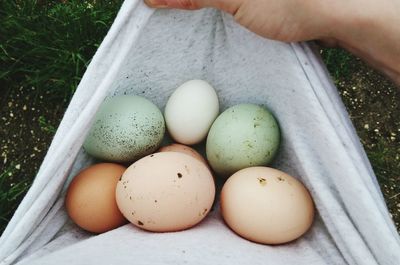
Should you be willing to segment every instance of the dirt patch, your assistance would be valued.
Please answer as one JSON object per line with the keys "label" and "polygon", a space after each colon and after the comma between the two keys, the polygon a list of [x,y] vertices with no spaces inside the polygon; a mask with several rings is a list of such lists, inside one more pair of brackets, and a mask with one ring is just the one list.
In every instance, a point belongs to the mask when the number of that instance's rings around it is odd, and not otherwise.
{"label": "dirt patch", "polygon": [[2,179],[0,190],[2,197],[0,206],[0,210],[2,217],[0,225],[2,227],[6,224],[34,178],[44,157],[55,132],[55,128],[59,123],[67,104],[64,99],[57,96],[50,91],[40,91],[34,88],[21,88],[11,88],[1,94],[0,101],[1,105],[0,116],[0,174],[7,174]]}
{"label": "dirt patch", "polygon": [[388,79],[372,69],[360,60],[351,56],[346,64],[346,68],[340,76],[336,76],[336,84],[349,113],[351,119],[356,129],[362,143],[372,165],[392,217],[399,232],[400,230],[400,88],[396,86]]}

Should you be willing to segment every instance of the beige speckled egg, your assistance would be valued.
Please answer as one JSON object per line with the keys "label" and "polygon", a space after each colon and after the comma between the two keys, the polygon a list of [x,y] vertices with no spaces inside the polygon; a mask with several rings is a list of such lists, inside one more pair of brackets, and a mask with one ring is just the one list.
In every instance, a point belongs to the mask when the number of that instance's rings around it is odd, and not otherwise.
{"label": "beige speckled egg", "polygon": [[208,166],[207,162],[201,154],[200,154],[194,149],[190,147],[185,145],[179,144],[174,143],[166,146],[161,147],[159,150],[159,152],[180,152],[191,156],[197,159],[202,162],[206,165]]}
{"label": "beige speckled egg", "polygon": [[252,167],[238,171],[229,178],[224,185],[221,194],[221,209],[223,217],[226,223],[234,232],[247,239],[258,243],[267,244],[282,244],[296,239],[305,233],[310,227],[313,221],[314,213],[314,205],[311,196],[305,187],[296,179],[281,171],[272,168],[264,167]]}
{"label": "beige speckled egg", "polygon": [[215,186],[213,178],[208,168],[200,161],[188,155],[176,152],[160,152],[145,157],[137,161],[127,169],[118,183],[116,191],[116,198],[117,204],[122,213],[132,224],[146,230],[158,232],[166,232],[183,230],[192,227],[201,221],[211,209],[215,195]]}

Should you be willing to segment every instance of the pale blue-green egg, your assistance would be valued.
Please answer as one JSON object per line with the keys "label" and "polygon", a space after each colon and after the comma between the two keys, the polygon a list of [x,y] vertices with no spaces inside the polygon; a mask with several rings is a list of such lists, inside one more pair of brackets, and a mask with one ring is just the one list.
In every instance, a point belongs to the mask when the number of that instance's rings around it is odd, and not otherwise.
{"label": "pale blue-green egg", "polygon": [[224,111],[214,122],[211,127],[207,138],[206,149],[207,158],[213,170],[221,176],[226,177],[243,168],[254,166],[264,166],[272,161],[279,147],[280,139],[280,132],[278,124],[273,115],[264,107],[252,104],[238,104]]}
{"label": "pale blue-green egg", "polygon": [[118,96],[106,100],[101,106],[96,114],[94,122],[84,143],[84,149],[91,155],[102,160],[118,162],[132,162],[157,150],[160,145],[165,133],[165,125],[163,116],[160,110],[151,102],[143,97],[135,96]]}

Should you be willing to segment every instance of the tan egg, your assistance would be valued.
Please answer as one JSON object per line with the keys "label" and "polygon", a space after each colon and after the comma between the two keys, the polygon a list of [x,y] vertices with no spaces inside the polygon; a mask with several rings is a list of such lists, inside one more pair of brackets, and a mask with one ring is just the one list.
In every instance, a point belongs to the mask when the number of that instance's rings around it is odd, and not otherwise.
{"label": "tan egg", "polygon": [[231,229],[241,236],[247,239],[258,243],[267,244],[282,244],[296,239],[302,235],[309,229],[312,224],[314,215],[314,205],[311,196],[305,187],[296,179],[281,171],[272,168],[264,167],[251,167],[239,171],[232,175],[225,183],[221,192],[221,209],[224,220]]}
{"label": "tan egg", "polygon": [[117,183],[126,168],[120,165],[111,163],[101,163],[89,167],[81,171],[72,181],[68,189],[66,197],[66,209],[71,219],[79,226],[85,230],[96,233],[102,233],[116,228],[127,222],[119,210],[116,203],[115,196],[115,191]]}
{"label": "tan egg", "polygon": [[161,147],[159,150],[159,152],[180,152],[191,156],[197,159],[202,162],[206,165],[208,166],[207,162],[201,154],[200,154],[194,149],[190,147],[185,145],[179,144],[174,143],[167,146]]}
{"label": "tan egg", "polygon": [[146,230],[158,232],[166,232],[183,230],[192,227],[201,221],[211,209],[215,195],[215,187],[213,178],[207,167],[200,161],[188,155],[177,152],[160,152],[145,157],[137,161],[128,168],[117,185],[116,196],[118,206],[122,213],[132,224]]}

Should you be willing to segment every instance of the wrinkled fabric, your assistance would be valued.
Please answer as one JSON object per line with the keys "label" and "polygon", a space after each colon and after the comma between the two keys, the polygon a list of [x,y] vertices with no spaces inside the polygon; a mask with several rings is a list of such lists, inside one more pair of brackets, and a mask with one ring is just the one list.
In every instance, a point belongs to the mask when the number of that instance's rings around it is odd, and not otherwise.
{"label": "wrinkled fabric", "polygon": [[[111,28],[92,60],[77,89],[60,125],[32,186],[0,239],[0,264],[228,264],[364,264],[400,265],[400,240],[389,214],[373,171],[336,89],[330,80],[322,63],[307,43],[288,44],[262,38],[237,25],[230,16],[213,9],[195,11],[159,10],[155,12],[140,1],[125,1]],[[272,166],[280,169],[300,179],[311,192],[317,212],[313,226],[302,238],[284,245],[269,246],[253,243],[236,235],[223,223],[217,202],[208,217],[195,228],[175,233],[148,233],[129,224],[101,235],[93,235],[78,228],[69,220],[64,207],[65,189],[73,176],[84,167],[96,162],[83,151],[82,144],[97,110],[104,99],[115,95],[134,94],[146,97],[163,110],[170,94],[181,84],[189,79],[205,79],[217,90],[222,110],[239,103],[253,103],[266,106],[274,113],[281,127],[282,141],[279,154]]]}

